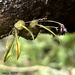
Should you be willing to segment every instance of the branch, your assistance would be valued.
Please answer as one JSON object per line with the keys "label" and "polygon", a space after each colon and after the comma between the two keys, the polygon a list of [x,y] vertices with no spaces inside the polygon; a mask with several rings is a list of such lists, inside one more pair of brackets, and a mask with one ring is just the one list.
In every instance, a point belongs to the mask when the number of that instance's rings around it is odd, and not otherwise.
{"label": "branch", "polygon": [[47,66],[41,66],[39,65],[27,67],[12,67],[1,64],[0,66],[0,70],[5,70],[13,72],[28,72],[39,71],[43,70],[41,71],[45,71],[49,72],[54,75],[58,74],[61,75],[65,75],[63,74],[68,75],[75,75],[75,68],[70,68],[58,70],[51,68]]}
{"label": "branch", "polygon": [[1,70],[5,70],[15,72],[24,72],[37,71],[42,70],[53,71],[51,70],[55,71],[59,71],[54,69],[53,69],[47,66],[39,66],[39,65],[27,67],[12,67],[1,64],[0,67]]}

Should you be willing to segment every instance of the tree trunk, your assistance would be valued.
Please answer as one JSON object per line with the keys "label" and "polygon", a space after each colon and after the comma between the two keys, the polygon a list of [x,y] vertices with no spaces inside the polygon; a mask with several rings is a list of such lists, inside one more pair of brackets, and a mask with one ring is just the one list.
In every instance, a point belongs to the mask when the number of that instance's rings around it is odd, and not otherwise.
{"label": "tree trunk", "polygon": [[64,24],[68,30],[69,31],[75,31],[73,23],[74,24],[75,24],[74,20],[75,22],[75,0],[0,0],[0,36],[4,34],[9,33],[13,27],[15,22],[21,19],[25,21],[29,21],[34,19],[45,18],[45,17],[49,19],[58,21]]}

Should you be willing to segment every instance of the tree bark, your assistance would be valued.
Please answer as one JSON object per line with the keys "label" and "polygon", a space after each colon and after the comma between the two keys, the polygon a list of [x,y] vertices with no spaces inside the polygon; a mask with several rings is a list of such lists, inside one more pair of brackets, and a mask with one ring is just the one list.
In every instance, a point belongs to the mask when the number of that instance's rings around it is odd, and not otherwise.
{"label": "tree bark", "polygon": [[65,24],[65,25],[69,32],[70,31],[75,31],[74,29],[75,19],[75,0],[0,0],[0,36],[2,35],[10,32],[14,25],[14,23],[21,19],[25,21],[29,21],[35,19],[44,18],[44,17],[49,19],[58,21],[64,24]]}

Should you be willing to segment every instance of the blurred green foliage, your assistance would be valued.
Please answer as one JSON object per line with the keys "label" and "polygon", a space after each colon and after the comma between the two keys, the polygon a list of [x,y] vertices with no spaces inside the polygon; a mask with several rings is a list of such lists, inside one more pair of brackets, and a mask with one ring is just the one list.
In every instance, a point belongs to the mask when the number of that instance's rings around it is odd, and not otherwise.
{"label": "blurred green foliage", "polygon": [[[70,67],[68,66],[75,67],[75,33],[69,34],[68,32],[67,34],[58,36],[62,42],[60,44],[59,41],[57,39],[50,34],[39,34],[37,38],[34,40],[27,40],[24,38],[20,36],[19,39],[21,46],[21,53],[19,58],[17,61],[15,47],[15,41],[14,44],[12,51],[11,49],[12,54],[10,58],[4,63],[5,65],[14,66],[23,67],[37,65],[44,65],[59,69],[65,67]],[[42,71],[37,75],[50,75],[50,73],[45,71],[42,72]]]}
{"label": "blurred green foliage", "polygon": [[60,68],[64,66],[75,66],[75,58],[74,60],[75,54],[75,34],[67,34],[59,36],[60,40],[61,38],[62,43],[60,44],[58,40],[55,39],[52,35],[46,34],[39,34],[37,38],[34,40],[26,40],[25,38],[21,37],[19,37],[20,42],[21,46],[21,54],[19,59],[17,61],[16,57],[15,44],[14,42],[14,46],[12,50],[12,55],[8,60],[6,63],[6,64],[11,65],[23,66],[32,65],[40,64],[43,65],[48,65],[54,67],[60,67]]}

